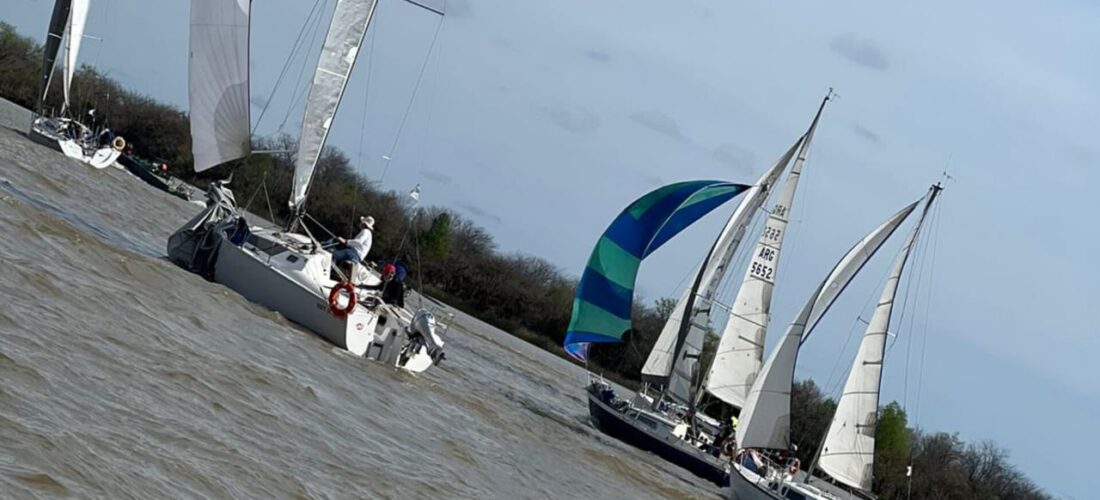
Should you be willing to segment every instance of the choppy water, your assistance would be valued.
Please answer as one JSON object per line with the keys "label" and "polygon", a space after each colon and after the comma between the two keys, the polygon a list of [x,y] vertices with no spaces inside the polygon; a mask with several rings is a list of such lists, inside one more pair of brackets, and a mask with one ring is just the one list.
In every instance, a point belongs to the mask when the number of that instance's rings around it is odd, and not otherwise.
{"label": "choppy water", "polygon": [[[31,142],[15,131],[0,127],[0,405],[0,497],[193,498],[589,498],[715,497],[719,489],[653,456],[601,434],[589,424],[582,390],[584,371],[461,313],[447,338],[448,361],[419,377],[352,357],[224,287],[181,270],[164,259],[164,239],[199,208],[155,190],[119,169],[96,171]],[[0,118],[23,129],[25,113],[0,108]]]}

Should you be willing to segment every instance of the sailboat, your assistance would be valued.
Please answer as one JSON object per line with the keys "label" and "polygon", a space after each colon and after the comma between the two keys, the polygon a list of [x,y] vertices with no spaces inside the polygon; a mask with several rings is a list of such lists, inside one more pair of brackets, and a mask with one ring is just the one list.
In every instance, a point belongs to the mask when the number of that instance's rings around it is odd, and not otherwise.
{"label": "sailboat", "polygon": [[[414,372],[423,372],[443,359],[443,346],[433,314],[423,308],[413,313],[395,305],[383,303],[378,293],[363,288],[351,279],[331,280],[332,255],[309,231],[304,207],[316,165],[378,0],[342,0],[337,2],[315,71],[306,103],[289,204],[293,215],[288,227],[272,229],[249,226],[224,180],[210,185],[207,208],[169,237],[167,255],[179,265],[202,274],[279,313],[348,352]],[[243,0],[192,0],[189,78],[191,129],[196,172],[250,155],[249,58],[250,2]],[[368,273],[368,281],[378,282],[376,274]]]}
{"label": "sailboat", "polygon": [[[908,258],[931,208],[942,188],[939,184],[932,186],[925,196],[902,209],[860,241],[844,256],[812,295],[774,350],[750,390],[736,434],[740,449],[731,474],[731,499],[748,500],[858,498],[849,492],[828,484],[810,482],[815,468],[865,497],[870,495],[879,397],[888,330],[897,292]],[[798,353],[818,322],[845,288],[882,245],[910,215],[923,200],[924,208],[893,263],[873,315],[865,331],[825,438],[801,481],[795,480],[798,464],[794,458],[778,462],[767,457],[785,457],[792,448],[790,436],[790,412],[791,390]]]}
{"label": "sailboat", "polygon": [[[587,388],[590,415],[598,427],[619,438],[655,453],[721,486],[728,484],[732,448],[723,449],[729,431],[719,422],[701,412],[704,394],[708,393],[730,406],[730,411],[735,415],[743,405],[753,379],[760,369],[764,339],[781,248],[799,180],[821,115],[832,94],[831,89],[818,108],[809,128],[750,188],[721,231],[690,286],[684,290],[641,370],[644,381],[664,388],[652,397],[645,388],[631,399],[609,398],[610,385],[598,378],[591,380]],[[700,379],[699,364],[705,338],[718,308],[717,292],[749,227],[757,216],[766,216],[764,227],[755,246],[710,369]],[[764,213],[762,209],[788,165],[790,171],[770,212]]]}
{"label": "sailboat", "polygon": [[[72,79],[77,67],[77,61],[91,0],[56,0],[52,14],[44,47],[44,58],[37,91],[35,109],[36,116],[32,123],[28,136],[35,141],[62,151],[68,157],[79,160],[98,169],[105,168],[115,163],[125,146],[125,140],[120,137],[113,137],[110,144],[100,145],[100,131],[91,129],[70,116],[70,100]],[[64,102],[60,113],[51,117],[45,115],[45,99],[53,78],[56,60],[63,41],[65,45],[62,71]]]}

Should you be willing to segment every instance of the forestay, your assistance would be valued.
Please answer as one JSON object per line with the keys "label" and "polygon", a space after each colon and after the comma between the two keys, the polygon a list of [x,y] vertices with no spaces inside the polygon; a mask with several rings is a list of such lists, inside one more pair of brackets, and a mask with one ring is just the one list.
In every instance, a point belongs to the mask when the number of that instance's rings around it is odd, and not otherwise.
{"label": "forestay", "polygon": [[861,240],[841,259],[828,276],[819,286],[802,309],[774,350],[750,389],[736,432],[736,440],[740,448],[790,449],[790,397],[798,351],[801,344],[810,334],[817,323],[851,280],[905,219],[911,214],[917,203],[912,203],[897,213]]}
{"label": "forestay", "polygon": [[577,360],[587,361],[587,344],[593,342],[618,342],[630,327],[635,279],[642,260],[692,223],[730,199],[748,189],[748,186],[718,181],[686,181],[665,186],[649,193],[635,201],[619,214],[597,242],[578,284],[575,295],[571,319],[564,343],[565,350]]}
{"label": "forestay", "polygon": [[752,251],[744,279],[732,304],[729,317],[716,350],[715,359],[706,378],[706,390],[722,401],[739,409],[744,406],[751,385],[761,368],[765,338],[770,316],[771,301],[777,275],[780,254],[800,178],[822,111],[831,96],[825,96],[802,143],[797,157]]}
{"label": "forestay", "polygon": [[90,6],[90,0],[72,0],[67,31],[66,51],[63,68],[63,82],[64,102],[63,111],[70,107],[70,94],[71,82],[77,68],[77,61],[80,47]]}
{"label": "forestay", "polygon": [[189,93],[190,123],[195,171],[202,171],[231,160],[246,157],[250,153],[249,46],[250,0],[191,0],[189,75]]}
{"label": "forestay", "polygon": [[896,258],[870,322],[865,332],[845,385],[834,416],[827,432],[817,466],[838,481],[852,487],[870,491],[871,487],[880,386],[887,334],[897,289],[909,255],[927,215],[940,188],[933,186],[919,219]]}
{"label": "forestay", "polygon": [[39,79],[36,100],[36,111],[40,116],[44,110],[44,102],[52,77],[57,55],[66,29],[71,7],[71,0],[56,0],[55,3],[43,48],[43,64]]}
{"label": "forestay", "polygon": [[367,30],[378,0],[338,0],[321,53],[306,103],[290,200],[291,211],[299,212],[305,200],[314,171]]}

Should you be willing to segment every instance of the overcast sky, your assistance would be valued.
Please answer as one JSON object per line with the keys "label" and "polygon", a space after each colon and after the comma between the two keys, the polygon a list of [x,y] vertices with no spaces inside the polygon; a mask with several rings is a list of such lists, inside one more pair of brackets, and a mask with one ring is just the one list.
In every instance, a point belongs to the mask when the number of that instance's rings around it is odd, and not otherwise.
{"label": "overcast sky", "polygon": [[[759,2],[620,0],[586,1],[448,0],[445,21],[399,0],[383,0],[329,141],[349,154],[366,175],[395,190],[422,183],[425,203],[448,206],[490,229],[503,249],[539,255],[578,275],[598,235],[625,204],[662,183],[703,177],[749,183],[805,129],[826,89],[834,86],[841,97],[826,109],[803,178],[779,275],[770,341],[847,248],[890,214],[918,197],[947,170],[957,180],[948,183],[936,232],[935,269],[927,326],[922,308],[914,328],[897,327],[901,336],[929,333],[919,412],[913,360],[906,392],[904,342],[898,341],[888,360],[884,397],[905,402],[915,423],[930,430],[958,431],[965,440],[993,439],[1013,452],[1013,461],[1054,494],[1088,499],[1096,478],[1083,451],[1100,448],[1100,388],[1092,368],[1099,353],[1100,275],[1096,185],[1100,184],[1100,156],[1095,139],[1100,111],[1100,5],[1085,1]],[[149,95],[186,108],[187,1],[100,0],[95,3],[88,33],[105,39],[86,42],[82,60]],[[271,89],[314,3],[307,0],[268,0],[253,2],[253,120],[271,99],[256,133],[298,132],[301,110],[290,102],[302,63],[296,60],[273,98]],[[804,347],[799,372],[833,389],[843,377],[833,367],[849,363],[861,325],[898,242],[894,241],[853,285]],[[647,300],[676,294],[730,212],[731,202],[669,244],[644,264],[639,288]],[[52,1],[5,0],[1,17],[29,36],[43,39]],[[412,93],[425,60],[428,66],[415,100]],[[407,107],[408,117],[395,150],[391,151]],[[393,152],[388,170],[381,156]]]}

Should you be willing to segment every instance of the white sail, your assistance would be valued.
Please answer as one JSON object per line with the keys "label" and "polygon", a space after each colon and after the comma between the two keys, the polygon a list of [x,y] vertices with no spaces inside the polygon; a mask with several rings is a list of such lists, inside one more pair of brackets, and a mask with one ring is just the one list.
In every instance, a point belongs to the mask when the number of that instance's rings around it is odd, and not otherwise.
{"label": "white sail", "polygon": [[798,351],[801,344],[831,305],[851,280],[897,228],[911,213],[918,203],[914,202],[897,213],[857,243],[838,263],[805,305],[771,354],[751,388],[742,411],[736,433],[737,444],[742,448],[790,449],[790,397]]}
{"label": "white sail", "polygon": [[64,103],[63,110],[70,107],[70,95],[71,82],[77,68],[77,61],[80,47],[90,6],[90,0],[72,0],[68,23],[66,29],[67,37],[66,50],[63,67],[63,81]]}
{"label": "white sail", "polygon": [[250,152],[249,45],[250,0],[192,0],[190,26],[189,87],[190,124],[195,171],[202,171],[228,161],[247,156]]}
{"label": "white sail", "polygon": [[731,306],[729,318],[720,339],[711,368],[706,379],[706,391],[722,401],[739,409],[743,407],[749,390],[761,368],[766,330],[769,322],[771,302],[781,250],[800,177],[822,110],[829,99],[828,95],[823,101],[806,134],[798,155],[751,254],[751,260],[740,288]]}
{"label": "white sail", "polygon": [[315,168],[355,62],[365,34],[376,7],[378,0],[338,0],[313,79],[306,105],[299,145],[290,203],[291,209],[297,213],[304,203]]}
{"label": "white sail", "polygon": [[838,481],[855,488],[869,491],[871,486],[880,385],[888,329],[897,289],[911,249],[918,235],[939,187],[932,191],[919,219],[896,258],[881,295],[877,306],[865,332],[845,385],[834,416],[826,435],[817,466]]}
{"label": "white sail", "polygon": [[[802,141],[804,137],[800,137],[783,156],[774,163],[746,193],[738,207],[731,216],[720,234],[715,251],[716,258],[712,257],[705,268],[701,290],[710,292],[708,302],[712,302],[714,292],[723,278],[729,263],[743,238],[745,231],[760,207],[766,200],[771,187],[782,172],[787,167]],[[645,363],[641,374],[649,377],[662,378],[672,375],[675,349],[682,320],[691,289],[687,287],[682,294]],[[710,304],[699,304],[695,309],[705,306]]]}

